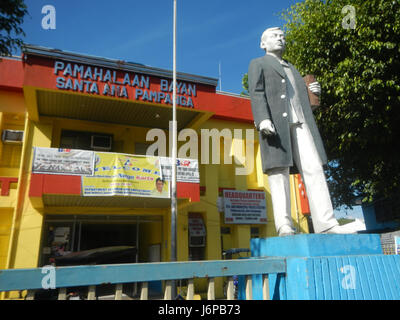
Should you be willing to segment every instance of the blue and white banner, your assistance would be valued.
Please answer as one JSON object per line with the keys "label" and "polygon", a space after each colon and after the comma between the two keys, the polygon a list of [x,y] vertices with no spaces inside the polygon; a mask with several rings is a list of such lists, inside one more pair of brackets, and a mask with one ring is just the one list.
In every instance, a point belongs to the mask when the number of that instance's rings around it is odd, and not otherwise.
{"label": "blue and white banner", "polygon": [[[198,160],[191,159],[177,158],[177,182],[201,183],[200,182],[199,167]],[[172,162],[172,158],[160,157],[161,167],[162,173],[164,180],[169,181],[171,180]]]}

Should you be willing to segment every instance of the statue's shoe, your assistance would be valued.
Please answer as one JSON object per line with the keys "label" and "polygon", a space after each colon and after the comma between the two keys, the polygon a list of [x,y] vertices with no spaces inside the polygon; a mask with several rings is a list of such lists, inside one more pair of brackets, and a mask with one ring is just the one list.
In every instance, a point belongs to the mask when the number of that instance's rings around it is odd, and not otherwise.
{"label": "statue's shoe", "polygon": [[290,226],[286,225],[285,225],[281,227],[278,234],[281,238],[281,236],[285,236],[294,235],[295,233],[295,232]]}
{"label": "statue's shoe", "polygon": [[345,226],[347,225],[343,225],[341,226],[337,225],[321,233],[328,234],[352,234],[357,233],[357,231],[350,227]]}

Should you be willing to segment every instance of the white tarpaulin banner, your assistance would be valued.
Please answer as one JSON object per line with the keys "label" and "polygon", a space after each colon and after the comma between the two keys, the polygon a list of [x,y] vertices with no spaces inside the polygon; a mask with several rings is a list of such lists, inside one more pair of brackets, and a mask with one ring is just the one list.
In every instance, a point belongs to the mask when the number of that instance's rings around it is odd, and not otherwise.
{"label": "white tarpaulin banner", "polygon": [[267,222],[265,191],[246,191],[224,190],[224,195],[223,202],[224,200],[225,224],[263,224]]}
{"label": "white tarpaulin banner", "polygon": [[[178,158],[177,161],[177,182],[200,183],[199,168],[198,161],[199,160]],[[172,167],[172,163],[171,165],[172,158],[160,157],[161,163],[161,167],[163,179],[170,182]]]}
{"label": "white tarpaulin banner", "polygon": [[32,168],[32,173],[53,174],[82,175],[94,175],[94,152],[92,151],[68,149],[44,148],[35,147],[34,152]]}

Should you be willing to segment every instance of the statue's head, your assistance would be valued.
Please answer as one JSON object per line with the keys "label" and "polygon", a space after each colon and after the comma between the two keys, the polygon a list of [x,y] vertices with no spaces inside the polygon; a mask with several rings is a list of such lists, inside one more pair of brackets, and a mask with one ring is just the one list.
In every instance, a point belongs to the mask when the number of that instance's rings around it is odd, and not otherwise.
{"label": "statue's head", "polygon": [[284,33],[279,27],[275,27],[273,28],[269,28],[264,31],[261,37],[261,41],[260,46],[263,49],[267,52],[281,52],[281,53],[285,50],[286,42]]}

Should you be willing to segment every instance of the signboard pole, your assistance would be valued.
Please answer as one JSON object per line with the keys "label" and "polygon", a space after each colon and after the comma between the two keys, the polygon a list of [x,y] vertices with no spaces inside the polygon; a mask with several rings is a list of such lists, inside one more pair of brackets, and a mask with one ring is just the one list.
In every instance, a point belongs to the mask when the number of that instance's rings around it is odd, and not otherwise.
{"label": "signboard pole", "polygon": [[[177,203],[176,180],[176,174],[177,152],[177,134],[176,111],[176,55],[176,22],[177,0],[174,0],[173,13],[173,117],[172,154],[172,166],[171,189],[171,255],[171,261],[177,261],[177,246],[176,242],[177,238]],[[171,282],[172,298],[173,299],[177,296],[176,285],[175,279]]]}

